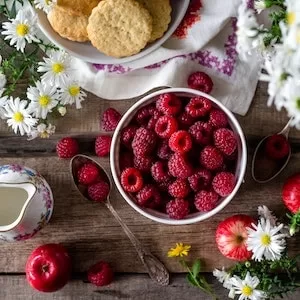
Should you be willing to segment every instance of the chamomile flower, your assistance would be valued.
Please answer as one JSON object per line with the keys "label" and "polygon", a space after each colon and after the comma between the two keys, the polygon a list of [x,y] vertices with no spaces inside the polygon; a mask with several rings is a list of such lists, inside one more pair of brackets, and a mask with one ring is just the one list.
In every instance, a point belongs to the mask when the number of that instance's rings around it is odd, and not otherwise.
{"label": "chamomile flower", "polygon": [[35,118],[33,118],[29,111],[27,107],[29,103],[25,100],[20,100],[20,98],[15,98],[14,100],[11,96],[11,98],[7,100],[7,104],[5,106],[5,110],[4,117],[7,118],[7,124],[12,127],[12,128],[17,135],[18,131],[23,137],[24,133],[29,134],[38,120]]}
{"label": "chamomile flower", "polygon": [[258,13],[259,14],[264,10],[267,8],[266,5],[265,0],[255,0],[254,3],[254,8]]}
{"label": "chamomile flower", "polygon": [[79,109],[82,107],[80,102],[84,101],[85,97],[87,96],[85,92],[81,90],[80,86],[75,81],[71,80],[67,80],[67,82],[61,87],[59,91],[60,95],[60,103],[63,105],[67,105],[67,104],[71,105],[75,103],[77,109]]}
{"label": "chamomile flower", "polygon": [[181,256],[179,257],[187,256],[189,251],[191,247],[190,245],[185,245],[182,243],[176,243],[176,247],[175,248],[171,248],[168,252],[168,257],[176,257]]}
{"label": "chamomile flower", "polygon": [[289,26],[292,26],[296,24],[300,24],[300,4],[299,0],[285,0],[285,4],[287,7],[287,22]]}
{"label": "chamomile flower", "polygon": [[244,279],[242,279],[236,275],[232,277],[230,281],[233,287],[235,295],[239,295],[239,296],[238,300],[255,300],[266,299],[267,297],[266,293],[260,290],[256,289],[260,282],[258,278],[259,277],[254,276],[252,277],[248,271]]}
{"label": "chamomile flower", "polygon": [[72,69],[71,64],[71,58],[66,52],[62,51],[49,51],[49,57],[43,57],[44,62],[39,62],[39,66],[37,70],[38,72],[42,72],[46,73],[42,75],[42,81],[46,82],[47,84],[59,86],[64,86],[67,82],[69,78],[71,78]]}
{"label": "chamomile flower", "polygon": [[37,22],[37,18],[35,14],[28,10],[21,9],[17,14],[16,18],[12,19],[8,22],[3,22],[3,27],[4,31],[2,31],[2,35],[6,35],[5,40],[10,40],[10,45],[14,45],[18,51],[24,52],[25,47],[26,43],[39,42],[36,36],[37,27],[36,26]]}
{"label": "chamomile flower", "polygon": [[27,96],[29,100],[31,100],[29,107],[29,111],[31,111],[35,117],[45,119],[47,118],[47,114],[52,111],[52,110],[58,103],[58,99],[59,95],[58,95],[56,87],[39,81],[37,81],[35,87],[31,86],[27,89]]}
{"label": "chamomile flower", "polygon": [[217,279],[220,283],[222,283],[224,288],[231,289],[232,287],[232,286],[230,282],[231,277],[229,273],[224,270],[224,266],[222,269],[223,270],[214,269],[213,274]]}
{"label": "chamomile flower", "polygon": [[28,139],[29,141],[34,139],[38,137],[43,138],[48,138],[55,133],[55,131],[56,127],[54,125],[50,124],[48,124],[48,126],[44,123],[40,123],[37,127],[28,134]]}
{"label": "chamomile flower", "polygon": [[286,244],[285,237],[286,239],[286,234],[282,234],[281,231],[284,225],[282,224],[275,226],[271,226],[270,220],[262,218],[258,222],[258,224],[252,224],[253,228],[247,228],[248,236],[247,242],[246,242],[248,250],[253,252],[252,259],[259,261],[263,260],[263,258],[274,261],[275,260],[280,259],[285,248]]}
{"label": "chamomile flower", "polygon": [[34,0],[34,4],[36,8],[43,10],[46,14],[48,14],[52,8],[56,3],[58,1],[54,0]]}

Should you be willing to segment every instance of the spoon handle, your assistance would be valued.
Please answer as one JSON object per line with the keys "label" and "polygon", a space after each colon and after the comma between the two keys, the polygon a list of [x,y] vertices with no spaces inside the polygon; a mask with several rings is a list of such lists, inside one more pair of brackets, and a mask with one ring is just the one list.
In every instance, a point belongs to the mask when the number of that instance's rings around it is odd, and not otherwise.
{"label": "spoon handle", "polygon": [[148,272],[150,277],[159,284],[164,286],[169,284],[169,272],[161,262],[153,255],[142,246],[140,242],[124,222],[115,210],[108,199],[105,203],[106,206],[110,211],[119,223],[126,234],[135,248],[142,262],[146,268]]}

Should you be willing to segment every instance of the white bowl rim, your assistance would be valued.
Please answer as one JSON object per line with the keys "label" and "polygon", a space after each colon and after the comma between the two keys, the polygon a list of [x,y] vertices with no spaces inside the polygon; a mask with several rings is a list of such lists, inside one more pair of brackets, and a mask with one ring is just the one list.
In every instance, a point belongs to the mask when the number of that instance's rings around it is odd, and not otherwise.
{"label": "white bowl rim", "polygon": [[[243,182],[247,163],[247,149],[245,137],[241,127],[239,123],[231,111],[228,109],[220,102],[212,96],[199,91],[187,88],[167,88],[149,94],[144,97],[131,106],[123,116],[114,132],[111,145],[110,162],[112,175],[118,190],[130,206],[144,216],[154,221],[165,224],[172,225],[187,225],[202,221],[211,217],[223,209],[232,199],[236,194]],[[207,98],[210,100],[224,111],[230,119],[234,126],[240,138],[242,147],[240,171],[236,185],[231,194],[223,199],[221,203],[214,209],[201,215],[182,220],[165,219],[154,216],[142,209],[130,199],[122,187],[116,171],[115,156],[116,146],[118,142],[120,132],[128,118],[135,110],[150,99],[165,93],[184,93],[193,94],[197,96],[202,96]]]}

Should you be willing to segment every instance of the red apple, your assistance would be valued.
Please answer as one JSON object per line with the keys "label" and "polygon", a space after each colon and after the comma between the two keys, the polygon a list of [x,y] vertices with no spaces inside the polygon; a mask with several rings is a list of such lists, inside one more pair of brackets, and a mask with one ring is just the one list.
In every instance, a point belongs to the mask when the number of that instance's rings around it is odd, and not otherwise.
{"label": "red apple", "polygon": [[240,214],[232,216],[226,219],[219,224],[216,231],[216,241],[218,248],[223,255],[228,258],[239,261],[245,261],[251,258],[252,252],[247,250],[246,243],[247,237],[248,239],[247,227],[251,227],[251,224],[256,222],[253,218],[249,216]]}
{"label": "red apple", "polygon": [[26,276],[27,280],[32,287],[40,291],[45,292],[53,292],[58,290],[62,288],[68,281],[70,277],[71,273],[71,260],[69,255],[66,249],[62,245],[58,244],[45,244],[35,249],[28,258],[26,265]]}

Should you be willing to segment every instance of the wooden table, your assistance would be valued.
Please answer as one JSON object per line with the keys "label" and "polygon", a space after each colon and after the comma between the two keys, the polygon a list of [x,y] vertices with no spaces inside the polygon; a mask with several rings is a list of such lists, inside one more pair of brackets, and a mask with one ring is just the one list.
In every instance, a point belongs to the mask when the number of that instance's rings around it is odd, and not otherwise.
{"label": "wooden table", "polygon": [[[93,156],[94,138],[101,133],[99,126],[99,117],[104,110],[111,106],[123,112],[133,104],[135,100],[117,101],[103,101],[90,93],[82,110],[69,109],[68,114],[57,122],[57,134],[49,139],[39,139],[29,142],[24,138],[16,136],[8,130],[4,121],[0,121],[0,164],[17,163],[36,169],[43,174],[53,190],[55,201],[54,213],[50,223],[32,239],[24,242],[0,244],[0,299],[12,300],[21,299],[157,299],[210,299],[197,289],[189,286],[182,273],[183,269],[176,260],[167,258],[166,254],[169,248],[177,242],[192,244],[191,258],[201,258],[205,263],[205,272],[211,272],[214,267],[230,266],[232,262],[223,257],[217,249],[214,239],[214,233],[219,222],[230,215],[237,213],[245,213],[255,216],[258,205],[264,204],[280,215],[284,214],[284,208],[280,196],[281,187],[285,178],[299,170],[299,155],[296,141],[300,138],[300,131],[292,130],[293,154],[289,166],[279,177],[270,183],[262,185],[254,183],[250,175],[250,163],[254,147],[262,136],[279,131],[287,121],[286,115],[266,106],[267,96],[266,85],[259,85],[250,110],[245,117],[238,116],[247,138],[249,149],[249,161],[245,181],[237,195],[225,209],[210,219],[196,224],[185,226],[169,226],[156,223],[140,215],[131,208],[114,188],[112,194],[112,203],[120,215],[144,245],[165,263],[168,269],[172,272],[171,283],[168,287],[157,286],[144,273],[145,271],[128,239],[120,228],[118,224],[104,206],[84,201],[73,186],[69,172],[69,161],[58,159],[55,152],[55,146],[58,139],[69,135],[74,136],[80,140],[82,152]],[[39,294],[29,287],[24,276],[24,267],[27,257],[35,247],[49,242],[62,243],[67,247],[73,259],[74,271],[73,280],[62,290],[53,294]],[[115,281],[109,287],[97,288],[86,282],[84,273],[90,265],[100,260],[105,260],[111,263],[117,274]],[[227,291],[209,275],[209,279],[214,285],[220,299],[227,299]],[[292,254],[300,250],[299,237],[292,240],[289,246]],[[109,171],[108,159],[95,158]],[[287,299],[299,299],[300,293],[298,293]]]}

